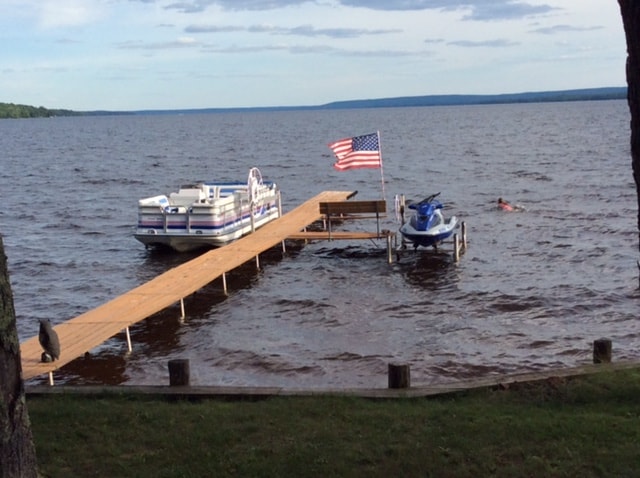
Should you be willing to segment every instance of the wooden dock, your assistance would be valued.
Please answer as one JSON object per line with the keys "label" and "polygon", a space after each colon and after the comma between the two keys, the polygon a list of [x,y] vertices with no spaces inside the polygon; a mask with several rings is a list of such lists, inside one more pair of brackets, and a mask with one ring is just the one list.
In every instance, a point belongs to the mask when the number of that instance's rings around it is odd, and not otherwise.
{"label": "wooden dock", "polygon": [[263,252],[298,234],[309,225],[323,217],[319,206],[321,202],[344,201],[352,197],[356,192],[340,191],[324,191],[286,214],[244,237],[221,248],[211,250],[192,260],[170,270],[142,285],[98,307],[60,324],[54,326],[61,345],[61,354],[58,360],[46,363],[41,361],[42,350],[36,335],[21,344],[21,356],[23,381],[45,374],[49,374],[49,383],[53,385],[53,372],[125,330],[130,349],[129,327],[172,305],[177,303],[205,286],[228,272],[257,257]]}

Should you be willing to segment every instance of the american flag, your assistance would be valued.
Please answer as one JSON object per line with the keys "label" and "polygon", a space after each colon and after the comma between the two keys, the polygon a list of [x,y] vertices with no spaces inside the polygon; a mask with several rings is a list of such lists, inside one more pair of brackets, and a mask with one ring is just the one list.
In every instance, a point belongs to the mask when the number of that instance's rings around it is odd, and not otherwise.
{"label": "american flag", "polygon": [[340,171],[344,171],[349,169],[372,168],[381,168],[381,157],[378,132],[371,134],[343,139],[329,144],[337,159],[334,168]]}

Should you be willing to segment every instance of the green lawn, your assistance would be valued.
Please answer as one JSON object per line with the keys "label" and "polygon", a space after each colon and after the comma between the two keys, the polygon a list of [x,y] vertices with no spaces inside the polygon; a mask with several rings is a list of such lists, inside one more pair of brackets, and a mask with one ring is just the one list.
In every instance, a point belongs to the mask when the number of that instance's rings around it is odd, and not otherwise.
{"label": "green lawn", "polygon": [[262,400],[220,400],[172,401],[142,396],[87,396],[55,395],[27,398],[41,474],[46,477],[445,477],[640,477],[640,370],[613,371],[572,379],[562,379],[512,386],[507,390],[485,389],[437,397],[376,400],[332,397],[278,397]]}

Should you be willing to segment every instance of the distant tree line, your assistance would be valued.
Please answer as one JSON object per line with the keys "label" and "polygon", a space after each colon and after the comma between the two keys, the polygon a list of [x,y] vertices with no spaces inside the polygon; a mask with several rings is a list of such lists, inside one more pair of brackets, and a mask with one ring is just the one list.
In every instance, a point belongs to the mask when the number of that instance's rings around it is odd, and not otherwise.
{"label": "distant tree line", "polygon": [[289,111],[312,110],[400,107],[445,106],[519,103],[612,100],[627,99],[627,86],[569,90],[533,92],[490,95],[436,95],[356,100],[352,100],[328,103],[323,105],[296,106],[255,107],[154,110],[112,111],[101,110],[77,112],[72,110],[58,109],[52,109],[7,103],[0,103],[0,119],[7,118],[30,118],[64,116],[142,115],[175,114],[194,114],[236,112],[271,111]]}
{"label": "distant tree line", "polygon": [[74,111],[61,109],[49,109],[42,107],[37,107],[26,105],[22,105],[10,103],[0,103],[0,119],[15,118],[36,118],[62,116],[77,116],[83,114]]}

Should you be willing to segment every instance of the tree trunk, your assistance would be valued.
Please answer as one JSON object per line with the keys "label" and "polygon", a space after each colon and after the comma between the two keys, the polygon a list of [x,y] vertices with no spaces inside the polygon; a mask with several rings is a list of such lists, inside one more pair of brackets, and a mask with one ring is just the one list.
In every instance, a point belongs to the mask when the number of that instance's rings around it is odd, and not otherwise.
{"label": "tree trunk", "polygon": [[0,478],[26,478],[37,477],[37,465],[35,449],[33,442],[25,397],[24,386],[21,376],[21,366],[19,342],[16,326],[15,313],[2,237],[0,235]]}
{"label": "tree trunk", "polygon": [[638,198],[638,227],[639,239],[638,246],[640,251],[640,3],[636,0],[618,0],[621,12],[626,39],[627,49],[626,75],[628,87],[628,103],[631,115],[631,149],[632,167]]}

